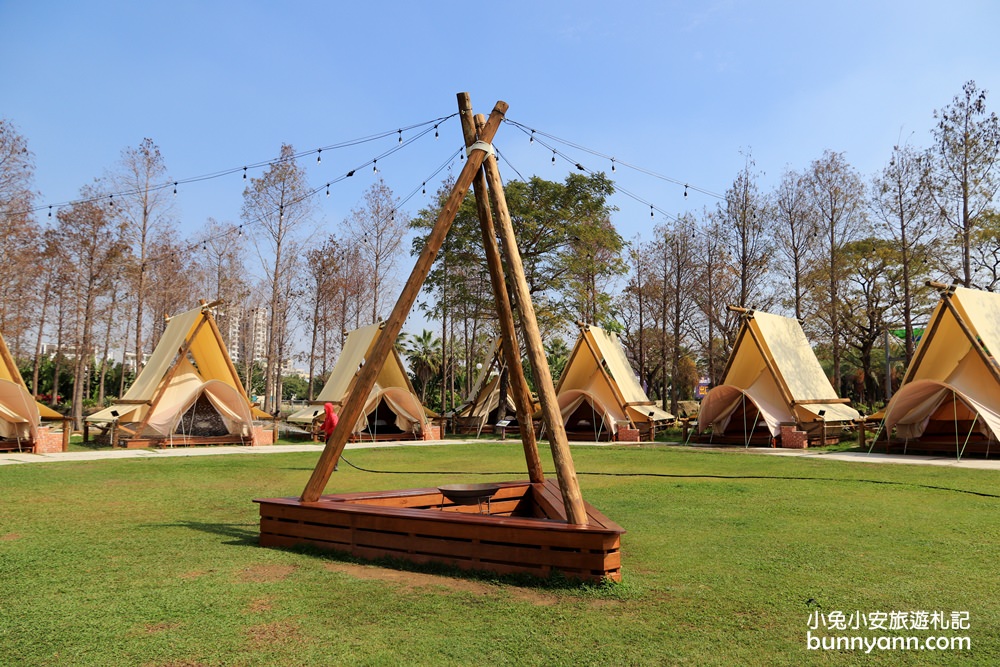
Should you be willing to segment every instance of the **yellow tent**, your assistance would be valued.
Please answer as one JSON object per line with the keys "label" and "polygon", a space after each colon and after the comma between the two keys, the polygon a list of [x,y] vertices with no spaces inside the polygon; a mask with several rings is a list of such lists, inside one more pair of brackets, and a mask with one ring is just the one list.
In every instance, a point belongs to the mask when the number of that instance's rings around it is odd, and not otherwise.
{"label": "yellow tent", "polygon": [[[461,407],[455,411],[457,432],[474,432],[478,435],[484,430],[491,432],[497,421],[501,418],[500,411],[501,375],[506,367],[500,338],[496,338],[487,354],[487,364],[480,369],[473,386]],[[508,385],[505,414],[509,421],[508,427],[514,429],[519,428],[516,417],[516,408],[512,393],[513,389]],[[539,409],[538,401],[533,399],[533,412]]]}
{"label": "yellow tent", "polygon": [[748,444],[756,432],[763,431],[775,438],[780,438],[782,424],[807,432],[809,439],[817,442],[833,435],[828,429],[835,429],[860,418],[859,413],[848,405],[848,399],[839,398],[824,372],[797,320],[758,311],[744,311],[740,330],[723,374],[722,383],[710,390],[702,401],[699,415],[698,430],[703,433],[711,426],[713,440],[719,436],[734,436]]}
{"label": "yellow tent", "polygon": [[107,432],[112,430],[130,440],[151,441],[195,442],[199,439],[213,438],[210,442],[230,441],[250,444],[253,438],[253,418],[271,419],[269,414],[253,409],[209,309],[216,304],[208,304],[172,317],[148,362],[124,396],[113,405],[86,418],[87,422]]}
{"label": "yellow tent", "polygon": [[595,326],[581,324],[581,331],[556,387],[557,399],[567,433],[573,439],[617,439],[619,428],[638,429],[644,438],[650,437],[654,427],[674,421],[673,415],[659,408],[648,397],[639,382],[616,335]]}
{"label": "yellow tent", "polygon": [[[436,416],[424,408],[415,392],[398,354],[394,347],[390,356],[386,361],[366,402],[363,414],[354,426],[353,433],[372,438],[390,439],[408,436],[419,436],[425,431],[428,416]],[[329,401],[338,413],[347,395],[352,391],[357,376],[375,344],[383,324],[373,324],[350,332],[339,357],[323,389],[311,404],[288,417],[287,422],[318,427],[326,416],[322,406]]]}
{"label": "yellow tent", "polygon": [[63,420],[63,415],[37,402],[29,391],[1,334],[0,337],[0,440],[17,442],[19,448],[32,449],[38,437],[38,428],[42,420]]}
{"label": "yellow tent", "polygon": [[1000,294],[952,286],[943,292],[900,387],[884,410],[886,430],[905,440],[937,441],[937,445],[955,449],[959,456],[971,439],[978,445],[996,440],[1000,430],[1000,372],[993,354],[1000,348]]}

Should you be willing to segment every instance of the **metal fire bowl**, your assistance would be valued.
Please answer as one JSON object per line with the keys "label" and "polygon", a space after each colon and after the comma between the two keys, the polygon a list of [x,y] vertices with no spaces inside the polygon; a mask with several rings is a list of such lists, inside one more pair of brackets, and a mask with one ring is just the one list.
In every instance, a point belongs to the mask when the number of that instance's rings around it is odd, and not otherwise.
{"label": "metal fire bowl", "polygon": [[478,504],[480,501],[491,498],[496,494],[500,487],[498,484],[481,483],[483,484],[456,484],[440,486],[438,488],[445,498],[458,505],[471,505]]}

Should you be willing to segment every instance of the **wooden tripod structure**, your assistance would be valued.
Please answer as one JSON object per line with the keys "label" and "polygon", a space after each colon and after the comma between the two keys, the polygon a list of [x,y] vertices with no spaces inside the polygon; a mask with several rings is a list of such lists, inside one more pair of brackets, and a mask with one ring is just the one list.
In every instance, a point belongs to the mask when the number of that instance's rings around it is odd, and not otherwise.
{"label": "wooden tripod structure", "polygon": [[[365,556],[391,555],[420,561],[435,560],[477,569],[546,573],[555,569],[583,578],[620,578],[619,537],[623,530],[583,501],[517,245],[492,142],[509,105],[499,100],[488,118],[474,115],[468,93],[459,93],[458,103],[468,158],[399,297],[341,409],[338,421],[300,498],[257,500],[261,505],[261,544],[277,546],[306,543]],[[556,469],[557,485],[545,481],[533,429],[520,429],[530,482],[500,484],[488,516],[473,515],[435,489],[328,496],[322,494],[350,435],[351,426],[360,418],[365,402],[446,237],[460,205],[471,185],[474,190],[506,359],[520,359],[514,314],[503,268],[504,254],[528,356],[536,381],[542,415]],[[398,529],[413,538],[402,547],[397,536],[391,545],[358,545],[356,506],[392,506],[397,511],[424,512],[399,516]],[[520,424],[531,424],[532,402],[521,364],[510,363],[510,383]],[[512,537],[509,529],[485,548],[468,546],[482,541],[502,514],[505,527],[523,528],[527,537]],[[328,519],[328,530],[312,528],[318,523],[315,510],[348,511],[351,521]],[[516,555],[527,547],[553,552],[552,558],[533,555],[521,563]],[[541,536],[539,531],[562,531],[563,537]],[[565,555],[574,549],[582,555],[577,559]],[[434,533],[445,518],[446,528]],[[435,535],[433,544],[427,544],[429,534]],[[428,509],[452,511],[426,513]],[[301,521],[300,529],[288,526]],[[499,231],[492,217],[495,210]]]}

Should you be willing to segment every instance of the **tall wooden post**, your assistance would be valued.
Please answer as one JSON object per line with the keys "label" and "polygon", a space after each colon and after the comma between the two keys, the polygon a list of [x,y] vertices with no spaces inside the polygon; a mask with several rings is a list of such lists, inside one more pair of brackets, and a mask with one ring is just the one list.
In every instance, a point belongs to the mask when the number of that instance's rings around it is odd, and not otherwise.
{"label": "tall wooden post", "polygon": [[[503,192],[503,186],[495,156],[486,156],[484,164],[491,200],[499,222],[501,234],[526,344],[529,361],[532,367],[541,404],[543,422],[549,437],[550,445],[569,522],[576,525],[586,525],[588,521],[565,431],[530,295],[509,212]],[[482,131],[488,130],[488,124],[483,124]]]}
{"label": "tall wooden post", "polygon": [[[537,447],[537,443],[532,423],[532,404],[528,387],[520,361],[520,349],[517,341],[516,328],[505,280],[492,214],[489,207],[486,177],[480,168],[473,183],[483,240],[501,332],[501,346],[508,369],[529,477],[532,482],[544,482],[544,475]],[[458,103],[466,146],[471,146],[477,139],[472,107],[469,93],[458,93]]]}
{"label": "tall wooden post", "polygon": [[[340,412],[338,424],[331,435],[301,496],[303,502],[316,502],[321,495],[352,431],[364,408],[364,404],[396,340],[448,232],[462,201],[486,155],[485,150],[473,150],[469,156],[447,201],[440,211],[439,216],[395,305],[358,377],[353,390],[346,400]],[[481,133],[481,139],[487,143],[492,141],[508,107],[504,101],[498,101]]]}

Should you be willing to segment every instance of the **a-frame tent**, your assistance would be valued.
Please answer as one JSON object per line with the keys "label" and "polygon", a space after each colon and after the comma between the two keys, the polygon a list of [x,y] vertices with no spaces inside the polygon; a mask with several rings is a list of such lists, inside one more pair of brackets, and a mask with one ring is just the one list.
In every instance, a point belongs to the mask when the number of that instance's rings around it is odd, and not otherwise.
{"label": "a-frame tent", "polygon": [[[736,342],[730,355],[720,384],[710,390],[702,401],[698,422],[698,431],[701,435],[711,428],[711,442],[718,443],[803,445],[838,438],[843,427],[859,419],[859,412],[848,405],[850,400],[839,398],[823,370],[797,319],[732,307],[741,313],[742,321]],[[785,436],[790,438],[796,432],[798,443],[782,442],[782,427],[786,427]]]}
{"label": "a-frame tent", "polygon": [[[377,378],[375,385],[369,393],[361,416],[354,425],[352,432],[354,439],[393,440],[422,437],[427,430],[428,417],[436,416],[425,409],[415,391],[394,346]],[[358,375],[369,357],[383,326],[380,322],[350,332],[339,357],[325,385],[317,397],[307,406],[289,416],[286,421],[317,429],[324,419],[323,405],[328,402],[334,405],[334,411],[339,414],[346,397],[352,392]]]}
{"label": "a-frame tent", "polygon": [[655,402],[650,400],[641,386],[616,335],[595,326],[580,323],[580,334],[568,359],[556,388],[558,405],[568,437],[579,440],[618,440],[621,427],[639,431],[639,438],[646,440],[655,436],[655,428],[674,422],[674,416],[656,406]]}
{"label": "a-frame tent", "polygon": [[1000,348],[1000,295],[962,287],[935,285],[942,288],[942,294],[900,387],[885,408],[884,428],[904,445],[904,451],[954,451],[959,458],[967,450],[987,452],[1000,434],[1000,370],[994,355]]}
{"label": "a-frame tent", "polygon": [[[496,338],[490,348],[486,358],[487,362],[479,371],[472,388],[463,403],[455,412],[455,424],[457,433],[470,433],[493,432],[496,423],[503,417],[507,417],[507,428],[512,432],[519,429],[520,425],[516,417],[516,407],[513,390],[509,384],[506,392],[505,409],[501,412],[501,382],[506,366],[501,339]],[[534,401],[533,412],[538,410],[540,406]]]}
{"label": "a-frame tent", "polygon": [[262,429],[254,429],[254,419],[272,419],[269,415],[253,408],[209,309],[219,304],[207,304],[172,317],[148,362],[123,397],[110,406],[87,417],[87,424],[98,429],[115,444],[122,442],[132,447],[191,444],[255,444],[255,440],[264,438]]}
{"label": "a-frame tent", "polygon": [[64,420],[63,415],[36,401],[30,392],[1,334],[0,337],[0,450],[35,451],[42,420]]}

